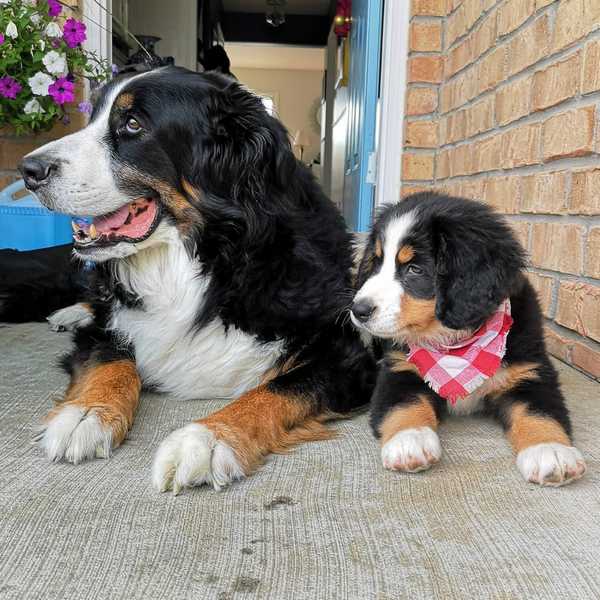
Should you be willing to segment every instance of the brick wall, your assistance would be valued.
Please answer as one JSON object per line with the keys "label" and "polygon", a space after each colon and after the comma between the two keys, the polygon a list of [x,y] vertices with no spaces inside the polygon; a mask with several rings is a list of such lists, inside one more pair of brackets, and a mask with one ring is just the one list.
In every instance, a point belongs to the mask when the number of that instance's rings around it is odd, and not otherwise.
{"label": "brick wall", "polygon": [[412,0],[403,166],[403,194],[433,188],[483,201],[506,214],[530,256],[530,278],[538,292],[545,315],[548,347],[555,356],[600,379],[600,95],[600,0]]}
{"label": "brick wall", "polygon": [[[24,155],[46,143],[82,128],[85,123],[85,116],[75,110],[77,103],[83,99],[82,88],[78,86],[76,101],[68,110],[70,122],[67,126],[59,122],[50,131],[28,136],[15,136],[13,129],[0,122],[0,190],[20,177],[16,169],[19,162]],[[79,4],[77,0],[61,0],[63,6],[63,18],[74,17],[81,18],[81,12],[78,8]]]}

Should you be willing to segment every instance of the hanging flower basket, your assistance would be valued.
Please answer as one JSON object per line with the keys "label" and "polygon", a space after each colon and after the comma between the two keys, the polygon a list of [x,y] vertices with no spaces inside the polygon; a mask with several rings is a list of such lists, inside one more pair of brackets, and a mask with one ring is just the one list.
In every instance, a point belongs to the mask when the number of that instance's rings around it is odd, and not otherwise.
{"label": "hanging flower basket", "polygon": [[[57,0],[0,0],[0,127],[12,126],[18,135],[50,129],[57,121],[68,122],[67,108],[75,102],[77,88],[83,85],[84,78],[98,84],[111,76],[110,65],[95,54],[83,49],[82,44],[86,39],[86,27],[84,23],[71,17],[65,20],[61,14],[64,6]],[[91,105],[85,101],[78,104],[79,112],[91,113]]]}

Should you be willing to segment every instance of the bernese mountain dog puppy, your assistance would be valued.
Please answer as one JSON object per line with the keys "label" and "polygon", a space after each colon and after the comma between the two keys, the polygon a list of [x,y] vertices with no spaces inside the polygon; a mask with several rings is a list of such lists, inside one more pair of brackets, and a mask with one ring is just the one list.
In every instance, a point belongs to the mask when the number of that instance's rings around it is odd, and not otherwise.
{"label": "bernese mountain dog puppy", "polygon": [[358,289],[351,311],[351,320],[361,330],[380,340],[385,353],[372,400],[371,425],[382,446],[381,455],[385,469],[409,472],[424,471],[440,460],[442,451],[437,432],[439,421],[448,413],[463,415],[481,410],[500,421],[515,452],[517,465],[525,480],[543,485],[559,486],[580,478],[587,468],[581,453],[573,446],[569,416],[556,373],[545,350],[541,313],[536,294],[524,273],[524,252],[506,222],[482,203],[425,192],[408,197],[399,204],[386,207],[375,220],[358,272]]}
{"label": "bernese mountain dog puppy", "polygon": [[205,483],[219,488],[254,471],[266,455],[299,442],[330,437],[324,421],[368,403],[375,382],[375,363],[345,314],[352,300],[350,237],[339,213],[323,194],[310,172],[294,158],[285,127],[266,112],[260,99],[234,81],[219,74],[200,74],[178,68],[164,68],[113,81],[102,90],[87,128],[33,151],[20,165],[27,186],[50,209],[83,218],[74,225],[75,255],[95,264],[96,281],[90,307],[95,319],[74,333],[75,350],[62,362],[72,378],[64,398],[48,415],[38,439],[49,459],[76,462],[110,455],[131,429],[143,386],[184,398],[222,398],[235,400],[223,409],[176,430],[158,447],[151,473],[156,489],[178,491]]}

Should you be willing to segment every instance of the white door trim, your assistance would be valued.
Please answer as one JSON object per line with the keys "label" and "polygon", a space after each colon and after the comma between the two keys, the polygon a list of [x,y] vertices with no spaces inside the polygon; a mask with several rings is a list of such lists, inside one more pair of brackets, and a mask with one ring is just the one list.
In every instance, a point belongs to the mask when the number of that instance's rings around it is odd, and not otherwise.
{"label": "white door trim", "polygon": [[89,51],[94,52],[101,58],[111,61],[112,55],[112,20],[110,15],[112,12],[112,0],[83,0],[83,19],[87,29],[87,38],[84,44],[85,49]]}
{"label": "white door trim", "polygon": [[389,0],[385,4],[383,28],[380,111],[377,177],[375,196],[375,206],[387,203],[394,203],[400,200],[404,113],[407,76],[407,64],[410,14],[410,2]]}

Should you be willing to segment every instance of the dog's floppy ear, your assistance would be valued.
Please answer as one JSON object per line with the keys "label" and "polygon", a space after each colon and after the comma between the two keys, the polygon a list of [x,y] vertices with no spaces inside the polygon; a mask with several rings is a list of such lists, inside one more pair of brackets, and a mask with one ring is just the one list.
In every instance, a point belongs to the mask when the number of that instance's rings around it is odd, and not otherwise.
{"label": "dog's floppy ear", "polygon": [[353,262],[356,267],[355,289],[360,289],[373,273],[380,260],[375,254],[376,241],[373,231],[368,238],[360,234],[356,234],[353,244]]}
{"label": "dog's floppy ear", "polygon": [[436,264],[436,317],[444,325],[453,329],[475,328],[481,325],[510,293],[524,265],[524,252],[510,228],[500,215],[494,213],[486,206],[472,201],[452,199],[453,203],[447,210],[433,217],[433,223]]}
{"label": "dog's floppy ear", "polygon": [[269,195],[283,190],[292,177],[296,164],[287,132],[280,122],[268,114],[260,98],[233,81],[221,89],[214,89],[211,93],[208,104],[208,135],[201,150],[202,169],[205,188],[217,195],[239,201],[252,201],[259,202]]}

